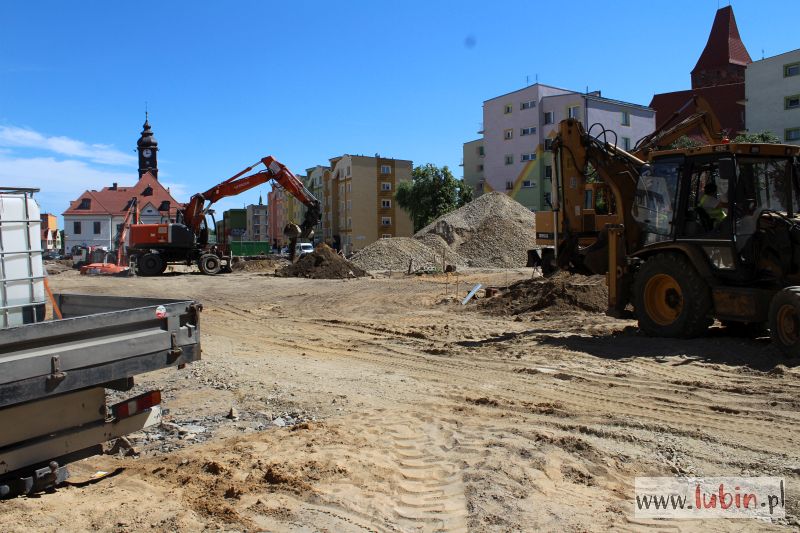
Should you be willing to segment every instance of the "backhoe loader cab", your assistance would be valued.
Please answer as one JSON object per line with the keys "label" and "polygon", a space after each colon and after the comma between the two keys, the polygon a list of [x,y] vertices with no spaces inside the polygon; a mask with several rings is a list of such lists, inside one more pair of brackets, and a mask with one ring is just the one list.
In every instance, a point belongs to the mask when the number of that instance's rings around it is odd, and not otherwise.
{"label": "backhoe loader cab", "polygon": [[[611,299],[619,312],[625,303],[632,303],[642,331],[655,336],[680,337],[698,335],[717,318],[726,324],[735,324],[762,331],[768,325],[776,341],[787,353],[800,354],[800,219],[795,215],[800,207],[800,148],[786,145],[750,144],[722,144],[681,151],[677,150],[653,153],[648,164],[642,167],[630,208],[640,232],[639,244],[628,250],[624,266],[610,256],[610,272],[616,272]],[[610,234],[621,236],[622,229]]]}

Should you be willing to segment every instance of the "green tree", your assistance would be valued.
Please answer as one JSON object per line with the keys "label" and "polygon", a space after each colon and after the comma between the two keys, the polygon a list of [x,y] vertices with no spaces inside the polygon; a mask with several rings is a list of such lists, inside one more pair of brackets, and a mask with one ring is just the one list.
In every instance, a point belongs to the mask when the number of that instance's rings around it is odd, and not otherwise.
{"label": "green tree", "polygon": [[412,172],[412,181],[403,182],[397,187],[396,200],[399,206],[408,212],[412,219],[415,232],[419,230],[435,219],[468,203],[473,197],[472,190],[461,180],[456,179],[447,166],[441,168],[430,163],[415,167]]}
{"label": "green tree", "polygon": [[769,131],[764,131],[757,133],[740,134],[731,141],[735,143],[771,143],[778,144],[782,141],[776,135]]}
{"label": "green tree", "polygon": [[671,149],[685,149],[696,148],[705,144],[693,138],[686,135],[683,135],[670,144],[668,148]]}

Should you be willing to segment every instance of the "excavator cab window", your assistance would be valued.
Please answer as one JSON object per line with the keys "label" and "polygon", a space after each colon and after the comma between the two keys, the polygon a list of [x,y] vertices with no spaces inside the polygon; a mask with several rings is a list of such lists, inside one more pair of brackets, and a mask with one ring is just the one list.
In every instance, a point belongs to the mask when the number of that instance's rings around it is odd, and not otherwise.
{"label": "excavator cab window", "polygon": [[677,192],[683,165],[683,158],[672,158],[655,161],[651,168],[643,171],[637,183],[636,197],[632,209],[632,215],[641,226],[644,233],[644,245],[671,239],[673,235],[674,215],[676,208]]}

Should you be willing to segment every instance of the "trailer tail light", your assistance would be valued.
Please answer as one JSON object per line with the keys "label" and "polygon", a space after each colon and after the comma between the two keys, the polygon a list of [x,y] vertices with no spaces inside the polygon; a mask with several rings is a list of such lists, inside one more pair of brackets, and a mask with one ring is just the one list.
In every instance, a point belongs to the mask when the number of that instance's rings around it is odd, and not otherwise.
{"label": "trailer tail light", "polygon": [[112,416],[116,419],[123,419],[137,414],[161,403],[161,390],[155,390],[116,404],[111,407]]}

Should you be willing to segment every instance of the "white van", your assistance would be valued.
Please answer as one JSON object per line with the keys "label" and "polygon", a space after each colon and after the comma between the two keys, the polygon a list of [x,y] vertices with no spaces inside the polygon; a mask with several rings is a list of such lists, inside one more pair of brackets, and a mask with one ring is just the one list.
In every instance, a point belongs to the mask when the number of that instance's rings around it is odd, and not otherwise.
{"label": "white van", "polygon": [[299,259],[306,255],[311,254],[314,250],[314,246],[310,243],[297,243],[295,246],[295,258]]}

